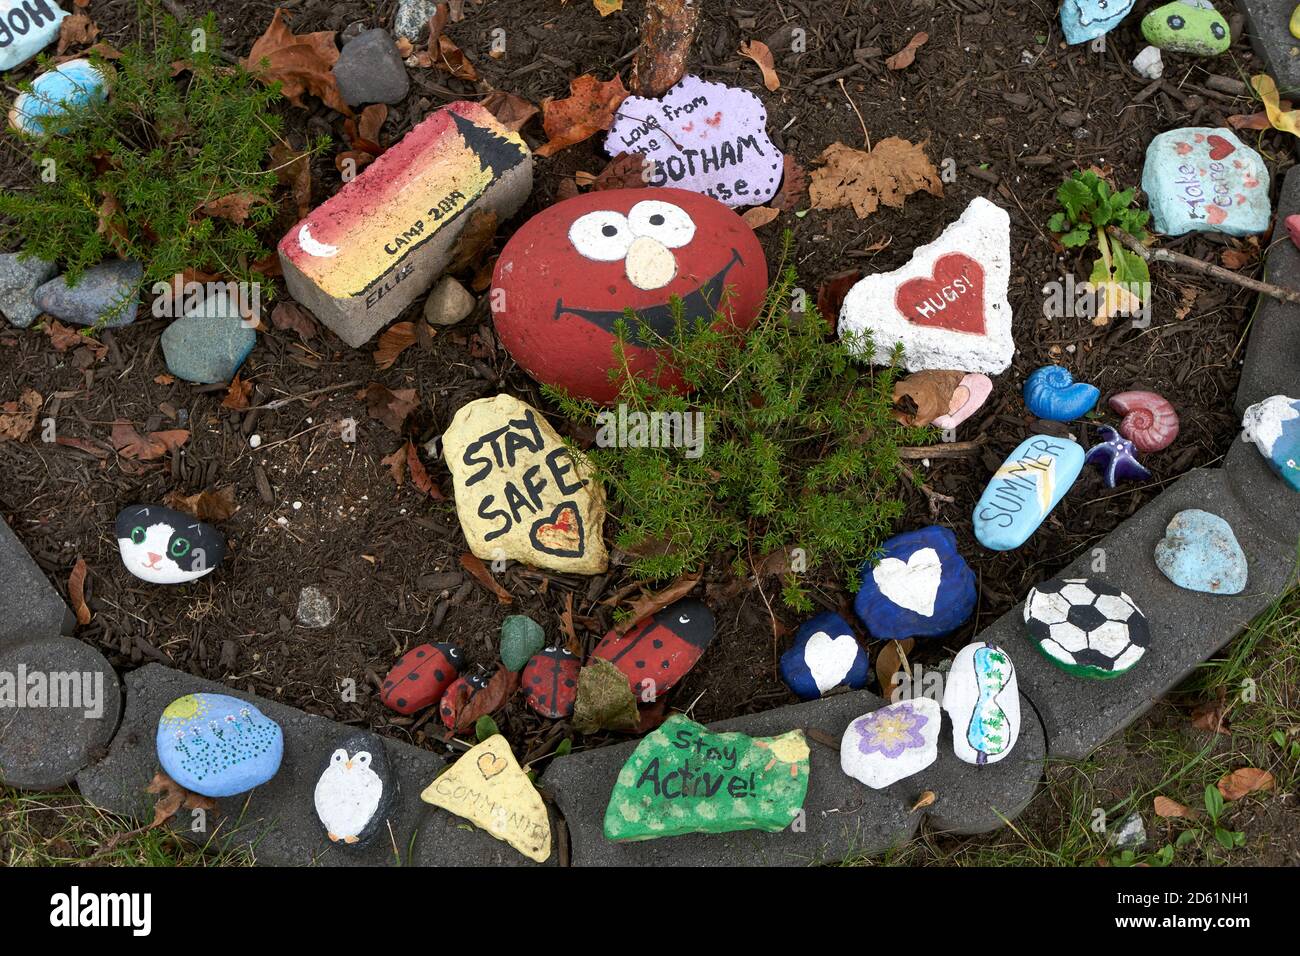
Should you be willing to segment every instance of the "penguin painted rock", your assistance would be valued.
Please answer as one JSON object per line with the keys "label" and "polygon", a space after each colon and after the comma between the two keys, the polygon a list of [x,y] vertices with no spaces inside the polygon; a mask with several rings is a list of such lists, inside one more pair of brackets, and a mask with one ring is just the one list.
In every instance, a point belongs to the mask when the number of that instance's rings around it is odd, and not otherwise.
{"label": "penguin painted rock", "polygon": [[128,571],[140,579],[157,584],[178,584],[191,582],[207,574],[220,564],[225,555],[226,545],[224,537],[217,529],[189,515],[162,506],[136,505],[125,509],[117,516],[115,528],[122,560]]}
{"label": "penguin painted rock", "polygon": [[347,846],[363,844],[382,828],[394,801],[398,779],[391,773],[382,740],[373,734],[359,733],[344,738],[326,758],[314,790],[314,804],[317,815],[331,842]]}

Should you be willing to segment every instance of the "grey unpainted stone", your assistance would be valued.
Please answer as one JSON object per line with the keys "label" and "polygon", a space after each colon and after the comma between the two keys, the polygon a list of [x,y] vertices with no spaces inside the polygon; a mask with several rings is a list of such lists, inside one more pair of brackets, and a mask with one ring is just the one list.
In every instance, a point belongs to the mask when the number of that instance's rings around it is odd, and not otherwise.
{"label": "grey unpainted stone", "polygon": [[474,310],[476,303],[474,296],[458,281],[453,276],[445,276],[436,284],[426,300],[423,313],[426,322],[433,325],[446,326],[454,325],[469,316]]}
{"label": "grey unpainted stone", "polygon": [[[1260,294],[1251,324],[1241,379],[1236,398],[1236,406],[1239,416],[1249,406],[1271,396],[1281,394],[1300,398],[1300,330],[1296,327],[1300,318],[1300,307]],[[1289,238],[1283,224],[1286,217],[1300,212],[1300,166],[1293,166],[1285,176],[1277,204],[1277,229],[1266,260],[1265,278],[1271,282],[1300,292],[1300,252]]]}
{"label": "grey unpainted stone", "polygon": [[17,702],[0,698],[0,783],[26,790],[52,790],[65,786],[107,746],[117,726],[121,708],[121,690],[113,668],[98,650],[76,639],[58,636],[0,648],[0,675],[15,682],[16,693],[23,694],[33,675],[42,675],[48,692],[43,706],[17,706]]}
{"label": "grey unpainted stone", "polygon": [[1110,841],[1117,849],[1138,849],[1147,843],[1147,833],[1140,813],[1134,812],[1127,817],[1115,828],[1110,832]]}
{"label": "grey unpainted stone", "polygon": [[368,30],[346,42],[332,70],[343,98],[352,107],[373,103],[394,104],[404,99],[409,91],[409,78],[404,64],[389,33],[381,28]]}
{"label": "grey unpainted stone", "polygon": [[0,647],[72,632],[75,620],[70,610],[14,533],[5,518],[0,515],[0,587],[3,599],[0,603]]}
{"label": "grey unpainted stone", "polygon": [[309,628],[319,628],[326,627],[334,621],[336,614],[335,606],[331,597],[314,586],[305,586],[300,591],[296,617],[299,624]]}
{"label": "grey unpainted stone", "polygon": [[[910,839],[926,814],[940,830],[962,834],[989,832],[1020,813],[1030,802],[1039,782],[1045,753],[1042,731],[1031,707],[1022,699],[1022,734],[1010,755],[1001,762],[983,767],[965,764],[952,753],[951,723],[945,714],[938,760],[920,773],[876,791],[842,773],[838,749],[810,738],[811,768],[805,805],[806,831],[742,831],[717,835],[699,834],[629,843],[610,842],[603,836],[603,819],[616,776],[639,741],[587,751],[555,759],[541,779],[562,810],[568,827],[572,866],[669,866],[804,865],[882,853]],[[752,736],[771,736],[796,728],[815,729],[838,742],[850,721],[885,704],[880,697],[864,690],[711,724],[712,731],[741,731]],[[936,799],[928,808],[912,812],[911,808],[925,790],[935,791]]]}
{"label": "grey unpainted stone", "polygon": [[14,326],[22,328],[29,327],[42,312],[35,303],[34,296],[36,288],[56,275],[58,269],[54,263],[36,258],[24,258],[18,253],[0,254],[0,314]]}
{"label": "grey unpainted stone", "polygon": [[396,37],[406,39],[414,43],[418,42],[424,29],[437,9],[439,0],[400,0],[394,20],[393,32]]}
{"label": "grey unpainted stone", "polygon": [[1293,99],[1300,90],[1300,52],[1296,52],[1300,44],[1289,32],[1289,18],[1296,4],[1291,0],[1238,0],[1238,5],[1247,17],[1247,32],[1253,48],[1265,63],[1267,73],[1275,79],[1283,99]]}
{"label": "grey unpainted stone", "polygon": [[433,866],[535,865],[515,850],[460,818],[421,802],[417,796],[446,764],[438,754],[396,741],[384,740],[389,761],[402,795],[390,818],[391,838],[386,828],[364,847],[336,847],[330,843],[314,810],[314,790],[322,762],[342,738],[356,732],[351,727],[156,664],[149,664],[126,675],[126,705],[121,726],[105,758],[82,771],[76,778],[81,793],[96,806],[137,819],[152,820],[155,797],[144,790],[160,768],[155,749],[156,724],[164,708],[178,697],[200,692],[229,694],[247,700],[280,725],[284,734],[284,756],[275,778],[248,793],[217,801],[219,810],[208,814],[206,832],[192,832],[190,812],[183,810],[172,824],[179,834],[200,843],[215,833],[218,846],[249,845],[259,863],[267,865],[410,865]]}
{"label": "grey unpainted stone", "polygon": [[36,290],[34,301],[40,309],[65,322],[86,326],[96,325],[105,317],[105,326],[111,328],[127,325],[134,321],[138,312],[139,284],[145,268],[138,262],[115,259],[102,262],[85,271],[76,286],[69,287],[64,276],[59,276],[43,284]]}
{"label": "grey unpainted stone", "polygon": [[225,383],[231,381],[255,346],[257,339],[256,331],[234,310],[205,301],[201,307],[173,321],[163,332],[160,342],[168,369],[173,375],[186,381],[203,384]]}

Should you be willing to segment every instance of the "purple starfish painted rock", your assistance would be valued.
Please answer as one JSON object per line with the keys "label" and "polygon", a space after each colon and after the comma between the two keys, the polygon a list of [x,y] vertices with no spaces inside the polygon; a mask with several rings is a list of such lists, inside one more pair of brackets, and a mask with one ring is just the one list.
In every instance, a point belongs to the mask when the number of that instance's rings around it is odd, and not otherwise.
{"label": "purple starfish painted rock", "polygon": [[1124,438],[1111,426],[1100,426],[1099,431],[1101,441],[1089,450],[1085,458],[1085,464],[1095,465],[1102,471],[1104,482],[1108,488],[1115,488],[1120,481],[1146,481],[1152,478],[1151,472],[1137,461],[1135,443]]}

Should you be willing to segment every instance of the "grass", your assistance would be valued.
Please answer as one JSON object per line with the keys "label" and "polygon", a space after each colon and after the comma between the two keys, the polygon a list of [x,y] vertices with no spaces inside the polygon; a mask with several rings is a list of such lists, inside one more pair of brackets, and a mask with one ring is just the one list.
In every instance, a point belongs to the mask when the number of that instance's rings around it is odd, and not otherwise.
{"label": "grass", "polygon": [[[975,866],[1216,865],[1293,865],[1300,860],[1300,806],[1294,796],[1300,783],[1300,591],[1295,591],[1262,615],[1217,658],[1205,664],[1150,712],[1083,762],[1049,762],[1045,785],[1024,813],[1002,830],[977,838],[954,838],[922,829],[920,837],[883,858],[847,860],[845,865]],[[86,804],[77,793],[27,794],[0,787],[0,866],[114,865],[129,866],[250,866],[253,852],[193,845],[161,829],[121,839],[135,824]],[[1226,834],[1242,833],[1240,845],[1225,846],[1206,817],[1204,792],[1226,774],[1245,766],[1270,771],[1277,787],[1224,805],[1216,828]],[[1147,848],[1128,857],[1115,851],[1095,826],[1099,820],[1114,827],[1133,810],[1141,812],[1149,837]],[[1191,714],[1198,705],[1222,699],[1231,733],[1218,735],[1193,727]],[[1152,811],[1152,801],[1160,794],[1200,812],[1200,821],[1162,820]]]}

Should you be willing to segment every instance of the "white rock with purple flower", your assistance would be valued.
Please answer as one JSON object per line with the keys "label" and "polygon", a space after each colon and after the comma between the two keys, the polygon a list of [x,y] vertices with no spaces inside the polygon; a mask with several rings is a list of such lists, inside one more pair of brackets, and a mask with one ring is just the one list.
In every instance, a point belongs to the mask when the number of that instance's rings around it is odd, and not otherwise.
{"label": "white rock with purple flower", "polygon": [[875,789],[881,789],[917,773],[934,763],[937,758],[941,724],[941,709],[939,703],[929,698],[920,697],[892,703],[853,720],[844,733],[840,748],[841,767],[844,773]]}

